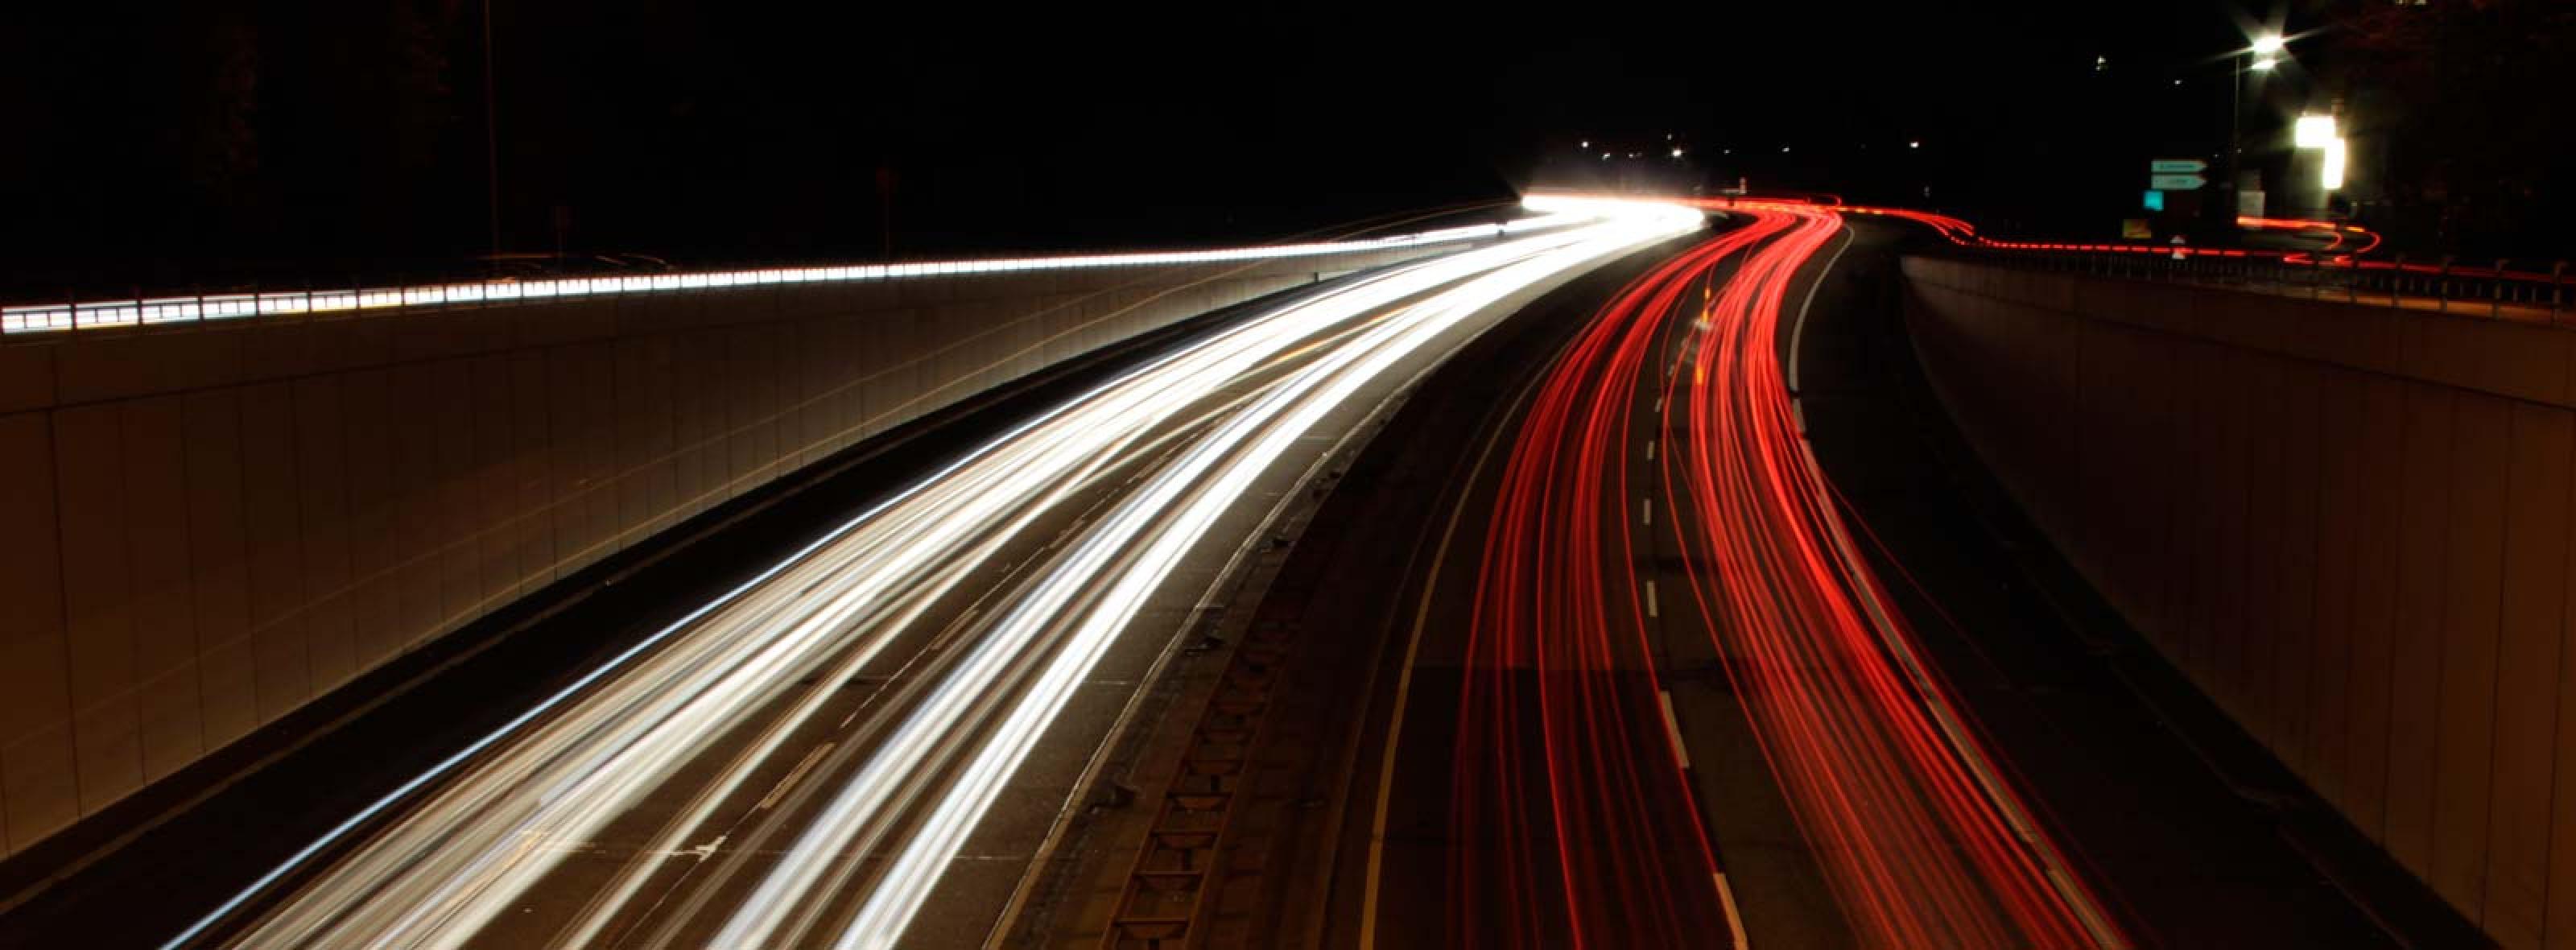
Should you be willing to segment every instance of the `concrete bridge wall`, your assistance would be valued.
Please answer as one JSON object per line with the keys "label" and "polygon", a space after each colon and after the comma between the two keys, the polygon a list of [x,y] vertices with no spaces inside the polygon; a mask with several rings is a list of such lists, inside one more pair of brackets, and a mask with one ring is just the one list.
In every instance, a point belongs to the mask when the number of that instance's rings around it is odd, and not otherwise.
{"label": "concrete bridge wall", "polygon": [[2576,648],[2566,637],[2575,602],[2576,331],[2229,291],[2026,272],[1944,259],[1908,258],[1908,322],[1933,385],[1978,452],[2060,549],[2174,664],[2361,829],[2506,947],[2576,947]]}
{"label": "concrete bridge wall", "polygon": [[324,318],[288,317],[0,340],[0,692],[0,855],[14,854],[372,668],[704,510],[896,425],[1068,358],[1186,318],[1330,275],[1469,245],[1453,244],[1240,264],[1164,266],[696,290]]}

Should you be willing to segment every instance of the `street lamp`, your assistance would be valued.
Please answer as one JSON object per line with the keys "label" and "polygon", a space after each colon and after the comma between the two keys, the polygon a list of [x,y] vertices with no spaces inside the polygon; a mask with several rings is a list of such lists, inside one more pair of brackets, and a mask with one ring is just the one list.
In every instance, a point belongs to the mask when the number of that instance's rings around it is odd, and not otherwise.
{"label": "street lamp", "polygon": [[2226,179],[2223,189],[2229,202],[2239,206],[2228,209],[2228,220],[2233,220],[2244,213],[2240,193],[2242,91],[2245,72],[2268,73],[2275,69],[2286,46],[2286,39],[2276,32],[2253,37],[2249,46],[2231,59],[2245,64],[2232,72],[2233,81],[2230,108],[2230,140],[2226,166]]}

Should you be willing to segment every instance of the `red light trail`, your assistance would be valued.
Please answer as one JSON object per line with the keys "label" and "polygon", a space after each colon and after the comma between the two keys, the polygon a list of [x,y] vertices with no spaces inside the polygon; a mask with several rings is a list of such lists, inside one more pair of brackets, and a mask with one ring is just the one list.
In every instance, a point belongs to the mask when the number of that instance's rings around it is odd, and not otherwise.
{"label": "red light trail", "polygon": [[[1779,351],[1783,303],[1795,276],[1842,227],[1839,210],[1805,204],[1729,204],[1751,220],[1662,264],[1623,290],[1595,316],[1535,392],[1500,487],[1479,576],[1454,763],[1450,933],[1456,946],[1707,946],[1726,898],[1680,762],[1665,737],[1648,634],[1658,613],[1627,514],[1641,497],[1671,498],[1691,590],[1770,767],[1854,933],[1869,948],[2060,948],[2128,946],[1957,706],[1844,529],[1833,492],[1807,448]],[[1654,388],[1656,440],[1671,449],[1632,470],[1633,413]],[[1665,367],[1649,357],[1678,337],[1682,358]],[[1925,221],[1960,239],[1964,223]]]}
{"label": "red light trail", "polygon": [[[1659,324],[1638,315],[1667,312],[1704,270],[1777,229],[1753,226],[1719,236],[1668,262],[1627,287],[1584,331],[1536,392],[1505,470],[1479,572],[1454,762],[1452,823],[1461,844],[1451,870],[1451,935],[1464,947],[1672,946],[1700,943],[1729,931],[1714,882],[1718,869],[1667,736],[1647,644],[1647,613],[1630,537],[1628,427]],[[1535,759],[1522,758],[1533,733],[1539,742]]]}

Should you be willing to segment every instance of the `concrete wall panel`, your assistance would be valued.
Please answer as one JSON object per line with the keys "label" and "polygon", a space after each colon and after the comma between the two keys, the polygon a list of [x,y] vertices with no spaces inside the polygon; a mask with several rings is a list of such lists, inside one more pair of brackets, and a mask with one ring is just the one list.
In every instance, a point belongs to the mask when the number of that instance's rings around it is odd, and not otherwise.
{"label": "concrete wall panel", "polygon": [[302,608],[306,601],[299,487],[296,470],[295,419],[291,384],[270,382],[244,389],[241,401],[241,452],[245,525],[248,552],[254,692],[261,722],[271,720],[292,710],[311,695],[310,657]]}
{"label": "concrete wall panel", "polygon": [[238,738],[260,723],[254,672],[249,561],[240,434],[240,393],[228,388],[193,393],[185,397],[188,526],[199,673],[199,695],[205,741],[209,750]]}
{"label": "concrete wall panel", "polygon": [[2504,510],[2500,618],[2494,699],[2493,781],[2487,827],[2506,830],[2488,841],[2482,918],[2502,944],[2538,946],[2543,933],[2549,853],[2553,815],[2550,809],[2556,689],[2561,657],[2570,535],[2576,528],[2570,521],[2571,459],[2576,459],[2576,420],[2537,405],[2512,403]]}
{"label": "concrete wall panel", "polygon": [[[71,766],[70,713],[59,545],[41,540],[35,543],[0,545],[0,602],[10,606],[0,612],[0,837],[13,851],[56,831],[78,816],[78,799]],[[0,534],[10,538],[50,539],[58,526],[52,420],[44,413],[0,414],[0,473],[15,490],[0,493]]]}
{"label": "concrete wall panel", "polygon": [[1079,354],[1270,289],[1305,283],[1315,268],[1346,269],[1405,260],[1417,251],[1237,268],[1173,267],[623,295],[423,312],[382,312],[109,331],[0,343],[0,576],[0,820],[0,855],[13,854],[421,644],[717,505],[915,418]]}
{"label": "concrete wall panel", "polygon": [[2511,404],[2492,397],[2464,393],[2455,407],[2449,553],[2443,585],[2446,600],[2438,646],[2440,713],[2435,767],[2432,884],[2456,906],[2477,907],[2484,890],[2496,695]]}
{"label": "concrete wall panel", "polygon": [[136,704],[144,781],[153,780],[193,761],[202,751],[196,659],[196,639],[188,526],[185,403],[181,397],[164,396],[123,403],[123,451],[129,584],[133,605]]}
{"label": "concrete wall panel", "polygon": [[2576,766],[2576,651],[2563,647],[2576,607],[2576,399],[2576,334],[2547,326],[1910,259],[1908,319],[1934,388],[1978,453],[2061,549],[2181,671],[2344,815],[2506,947],[2576,947],[2576,786],[2556,778]]}
{"label": "concrete wall panel", "polygon": [[135,657],[126,509],[123,503],[122,413],[115,404],[98,404],[57,413],[55,436],[56,486],[62,511],[62,595],[65,608],[73,743],[83,815],[139,786],[142,779],[139,714],[135,701]]}
{"label": "concrete wall panel", "polygon": [[295,465],[304,593],[299,611],[303,616],[312,691],[327,690],[349,679],[360,668],[353,634],[347,431],[343,404],[344,378],[336,373],[297,380],[293,389]]}

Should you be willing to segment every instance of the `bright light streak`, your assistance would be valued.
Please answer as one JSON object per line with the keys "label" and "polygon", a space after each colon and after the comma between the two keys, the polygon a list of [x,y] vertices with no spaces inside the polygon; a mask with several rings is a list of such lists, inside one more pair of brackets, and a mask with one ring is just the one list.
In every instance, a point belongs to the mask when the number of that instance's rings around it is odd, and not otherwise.
{"label": "bright light streak", "polygon": [[2285,40],[2280,35],[2267,35],[2254,38],[2251,44],[2250,51],[2259,56],[2273,56],[2279,54],[2286,46]]}
{"label": "bright light streak", "polygon": [[878,281],[946,275],[1233,263],[1354,253],[1489,239],[1530,230],[1574,225],[1576,219],[1523,220],[1500,225],[1473,225],[1363,240],[1305,243],[1195,251],[1081,255],[875,265],[490,282],[423,286],[90,302],[48,303],[0,307],[0,335],[156,323],[389,308],[429,309],[494,301],[637,293],[681,292],[746,285]]}
{"label": "bright light streak", "polygon": [[[1095,661],[1246,487],[1337,403],[1506,294],[1701,224],[1699,211],[1651,203],[1537,196],[1525,203],[1571,225],[1394,269],[1269,311],[1107,382],[993,441],[639,646],[354,817],[172,941],[188,942],[292,875],[299,883],[234,939],[243,947],[460,947],[516,907],[571,851],[657,794],[682,803],[643,855],[678,855],[721,835],[735,844],[692,873],[698,888],[644,945],[668,944],[687,921],[719,914],[729,946],[801,944],[819,928],[836,929],[843,946],[884,946],[898,939],[963,841]],[[850,678],[1018,539],[1109,485],[1124,495],[982,614],[903,698],[853,733],[816,770],[821,811],[727,826],[717,806],[736,797],[791,736]],[[559,944],[586,945],[635,914],[662,862],[646,858],[610,876],[559,931]],[[862,868],[839,858],[858,849],[892,848],[894,862]],[[844,895],[859,899],[860,916],[845,925],[819,918]],[[367,825],[379,825],[324,866],[301,867]],[[1134,480],[1126,460],[1161,456],[1166,446],[1178,455]],[[742,904],[702,906],[725,882],[739,879]],[[1243,398],[1226,392],[1266,373],[1280,373]],[[713,743],[749,732],[749,740],[718,755]]]}
{"label": "bright light streak", "polygon": [[2278,60],[2268,56],[2254,60],[2251,66],[2252,70],[2259,72],[2267,72],[2277,68]]}
{"label": "bright light streak", "polygon": [[[1850,539],[1831,485],[1815,464],[1779,357],[1785,292],[1841,224],[1836,211],[1780,202],[1736,202],[1751,218],[1635,282],[1588,326],[1534,397],[1497,500],[1468,654],[1467,677],[1453,767],[1455,879],[1497,892],[1451,901],[1454,945],[1528,947],[1680,944],[1714,928],[1691,921],[1693,891],[1643,885],[1658,878],[1640,855],[1689,855],[1671,806],[1673,779],[1596,750],[1645,747],[1650,727],[1622,711],[1650,709],[1652,682],[1583,680],[1584,670],[1621,669],[1619,644],[1642,636],[1634,618],[1655,616],[1651,579],[1639,577],[1629,540],[1598,536],[1596,507],[1622,512],[1629,497],[1671,496],[1693,598],[1727,662],[1723,667],[1755,726],[1755,736],[1863,947],[2123,947],[2128,945],[2002,772]],[[1659,386],[1660,472],[1632,474],[1624,462],[1640,386]],[[1669,335],[1682,338],[1687,374],[1650,359]],[[1498,762],[1531,730],[1543,735],[1536,763]],[[1963,221],[1907,212],[1964,242],[1974,237]],[[1660,475],[1659,491],[1633,482]]]}
{"label": "bright light streak", "polygon": [[2294,123],[2294,145],[2299,148],[2325,148],[2338,137],[2336,118],[2330,115],[2311,115],[2301,115]]}
{"label": "bright light streak", "polygon": [[2344,186],[2347,157],[2347,141],[2339,136],[2327,141],[2323,147],[2321,177],[2322,188],[2327,191],[2338,190]]}

